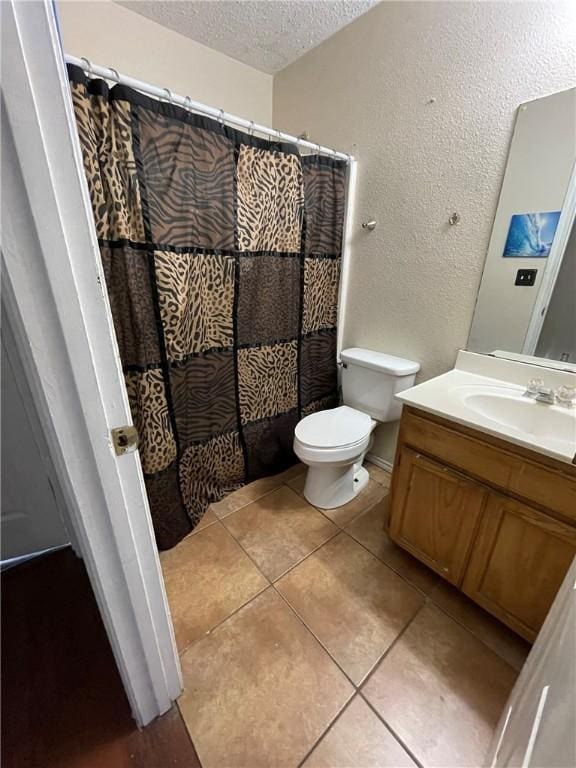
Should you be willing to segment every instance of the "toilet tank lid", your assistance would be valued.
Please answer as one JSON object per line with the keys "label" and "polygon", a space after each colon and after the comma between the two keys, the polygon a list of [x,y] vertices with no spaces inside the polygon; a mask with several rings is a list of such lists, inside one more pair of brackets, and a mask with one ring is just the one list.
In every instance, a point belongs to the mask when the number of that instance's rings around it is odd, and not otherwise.
{"label": "toilet tank lid", "polygon": [[341,351],[341,360],[345,363],[350,363],[389,374],[398,376],[402,376],[414,374],[418,372],[421,365],[417,362],[383,353],[361,348],[349,348]]}

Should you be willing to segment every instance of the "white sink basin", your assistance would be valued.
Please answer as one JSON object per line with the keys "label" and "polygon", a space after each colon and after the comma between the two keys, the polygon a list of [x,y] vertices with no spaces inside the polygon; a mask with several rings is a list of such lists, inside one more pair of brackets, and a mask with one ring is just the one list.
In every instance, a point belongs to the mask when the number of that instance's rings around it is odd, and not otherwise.
{"label": "white sink basin", "polygon": [[472,385],[455,387],[452,391],[465,407],[496,424],[515,431],[527,437],[537,438],[556,445],[559,450],[573,451],[576,444],[576,414],[574,410],[538,402],[522,394],[520,390],[505,387]]}
{"label": "white sink basin", "polygon": [[555,389],[561,386],[576,386],[576,372],[555,370],[533,364],[460,351],[454,369],[394,395],[396,399],[412,407],[495,436],[570,464],[575,461],[576,443],[576,410],[538,402],[524,394],[528,380],[542,377],[546,386]]}

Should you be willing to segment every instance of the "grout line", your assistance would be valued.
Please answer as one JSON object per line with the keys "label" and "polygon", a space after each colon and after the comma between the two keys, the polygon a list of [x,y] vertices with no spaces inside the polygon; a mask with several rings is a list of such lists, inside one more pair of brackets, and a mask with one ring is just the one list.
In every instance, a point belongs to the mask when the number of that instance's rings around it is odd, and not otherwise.
{"label": "grout line", "polygon": [[[243,504],[237,508],[232,510],[221,516],[220,516],[213,510],[217,518],[221,521],[245,508],[247,506],[258,501],[271,494],[275,492],[282,487],[286,483],[281,483],[277,486],[264,492],[260,495],[254,498],[247,501]],[[247,488],[252,484],[248,484],[241,489]],[[217,504],[218,502],[214,502]]]}
{"label": "grout line", "polygon": [[[283,487],[287,487],[305,501],[304,497],[290,485],[290,481],[297,479],[298,474],[222,517],[215,515],[216,519],[198,531],[193,531],[186,539],[211,527],[216,523],[220,523],[265,580],[266,584],[245,602],[179,652],[180,657],[202,639],[213,632],[269,589],[272,588],[306,631],[310,634],[352,686],[353,692],[297,765],[301,767],[326,736],[331,729],[349,707],[356,696],[360,696],[382,724],[418,767],[422,768],[422,764],[411,750],[368,699],[363,689],[425,606],[430,605],[434,607],[466,631],[490,650],[518,674],[519,670],[460,620],[443,607],[437,604],[431,596],[431,592],[436,588],[440,579],[432,586],[429,594],[417,586],[379,557],[347,530],[353,523],[373,509],[380,501],[375,502],[346,523],[346,527],[339,525],[319,508],[310,505],[335,527],[334,532],[325,540],[273,580],[264,574],[258,564],[242,544],[227,527],[225,523],[226,518],[247,506],[273,493]],[[335,538],[344,532],[348,537],[381,563],[424,598],[423,601],[414,614],[385,651],[374,663],[369,671],[358,684],[354,682],[338,661],[292,605],[278,587],[280,580]],[[184,723],[192,747],[197,752],[185,721],[177,704],[180,717]],[[382,484],[378,483],[388,494],[390,490]]]}
{"label": "grout line", "polygon": [[358,686],[335,658],[326,646],[309,626],[280,590],[277,589],[274,584],[272,586],[276,592],[284,602],[297,619],[303,626],[314,638],[338,668],[352,685],[355,693],[359,690]]}
{"label": "grout line", "polygon": [[418,609],[392,642],[369,672],[364,678],[359,689],[364,687],[374,674],[378,668],[403,636],[422,610],[425,604],[424,602]]}
{"label": "grout line", "polygon": [[[295,480],[307,471],[304,467],[301,472],[285,480],[281,481],[279,485],[274,488],[264,492],[263,494],[252,499],[243,504],[236,509],[232,510],[224,515],[220,516],[213,510],[215,515],[217,519],[221,521],[232,514],[239,511],[245,507],[252,503],[260,500],[264,497],[272,493],[277,490],[284,485],[288,486],[289,488],[307,503],[310,503],[304,498],[303,494],[290,485],[291,482]],[[365,510],[361,512],[351,520],[346,523],[346,526],[350,524],[359,517],[370,509],[376,504],[381,502],[375,502],[375,504],[370,506]],[[391,487],[386,485],[371,477],[368,478],[382,487],[389,493]],[[310,504],[328,519],[336,525],[339,525],[335,521],[328,517],[322,509]],[[237,492],[249,488],[252,483],[250,483],[234,491]],[[254,483],[259,482],[257,479]],[[278,474],[284,474],[283,472]],[[276,475],[271,477],[277,477]]]}
{"label": "grout line", "polygon": [[[326,519],[336,528],[328,537],[309,552],[279,575],[272,579],[264,574],[258,564],[242,544],[227,527],[224,521],[233,513],[229,513],[231,514],[219,519],[219,520],[224,526],[225,529],[232,537],[257,568],[258,570],[269,582],[272,585],[300,564],[343,531],[344,530],[327,517]],[[292,491],[301,498],[299,494],[292,488],[287,483],[283,483],[283,485],[279,486],[275,491],[284,486],[288,487]],[[321,511],[311,505],[313,509],[321,513]],[[264,495],[269,495],[268,493]]]}
{"label": "grout line", "polygon": [[[213,508],[213,504],[217,504],[221,502],[215,502],[209,505],[208,509],[205,514],[212,511],[216,519],[212,522],[199,529],[197,527],[187,534],[182,541],[212,525],[216,522],[220,522],[234,513],[239,511],[253,502],[259,501],[264,497],[276,491],[284,485],[289,485],[290,482],[305,472],[304,468],[301,472],[288,479],[283,481],[276,487],[266,491],[261,495],[254,498],[248,501],[237,508],[230,511],[226,514],[221,516],[218,515]],[[228,495],[247,489],[253,483],[249,483],[234,491]],[[277,477],[272,475],[271,479]],[[252,482],[259,482],[257,479]],[[290,488],[294,491],[296,489]],[[285,470],[287,473],[289,470]]]}
{"label": "grout line", "polygon": [[[341,530],[380,562],[387,567],[407,584],[423,596],[426,602],[430,603],[444,614],[454,621],[511,667],[518,675],[524,664],[518,669],[510,663],[511,662],[478,635],[460,619],[452,614],[445,608],[437,603],[432,596],[432,593],[439,583],[445,583],[444,579],[415,558],[415,562],[430,571],[437,579],[436,583],[431,586],[430,592],[426,592],[387,562],[383,560],[368,548],[365,544],[354,537],[347,529],[350,526],[360,518],[371,510],[380,502],[377,502],[352,520]],[[472,601],[473,607],[482,608]],[[501,624],[503,628],[508,629],[505,624]],[[486,612],[489,617],[494,618],[487,612]],[[458,592],[461,594],[465,597],[464,593]],[[406,552],[407,556],[412,556]]]}
{"label": "grout line", "polygon": [[277,581],[272,584],[273,588],[302,625],[316,640],[333,662],[349,681],[354,689],[354,693],[339,712],[327,726],[321,735],[298,764],[300,768],[324,738],[329,731],[351,703],[355,696],[360,695],[391,734],[398,742],[419,768],[423,766],[391,728],[380,716],[364,696],[361,689],[408,628],[425,605],[425,600],[418,608],[410,619],[391,644],[375,662],[369,671],[358,684],[353,680],[339,662],[292,605],[287,598],[276,586]]}
{"label": "grout line", "polygon": [[300,768],[306,761],[322,741],[329,731],[348,708],[354,699],[358,695],[358,691],[354,691],[353,695],[348,699],[344,705],[334,718],[329,723],[320,736],[314,743],[298,764],[297,768]]}
{"label": "grout line", "polygon": [[[281,480],[277,486],[264,492],[260,495],[248,501],[237,508],[230,511],[224,515],[220,516],[213,510],[214,513],[218,520],[222,521],[225,518],[239,511],[250,504],[260,500],[265,496],[269,495],[298,477],[306,471],[303,468],[302,471],[286,480]],[[291,468],[276,475],[264,477],[242,486],[223,498],[226,498],[234,493],[244,491],[254,484],[263,480],[271,479],[272,480],[290,471]],[[214,502],[215,505],[221,502]],[[210,508],[213,507],[211,503]],[[219,500],[223,501],[224,499]]]}
{"label": "grout line", "polygon": [[193,640],[181,650],[177,651],[180,658],[192,648],[192,647],[211,634],[225,623],[232,617],[255,600],[258,597],[273,586],[269,582],[260,589],[244,603],[236,608],[229,614],[215,625],[205,631],[198,637]]}
{"label": "grout line", "polygon": [[[433,591],[437,588],[438,584],[448,583],[431,569],[427,569],[431,574],[435,575],[437,579],[436,583],[432,585],[429,592],[426,592],[420,587],[410,580],[403,574],[398,571],[391,565],[376,555],[362,542],[357,540],[346,528],[342,530],[354,541],[361,546],[369,553],[376,558],[393,572],[407,584],[423,596],[426,602],[430,604],[454,621],[511,667],[518,675],[524,665],[523,663],[519,670],[506,658],[477,634],[460,619],[452,614],[444,607],[436,603],[432,595]],[[415,562],[425,568],[428,568],[423,564],[414,557]],[[473,607],[482,608],[472,601]],[[502,628],[508,629],[503,623]],[[489,617],[494,618],[487,612],[486,612]],[[356,518],[351,522],[355,522],[358,518]],[[458,593],[465,597],[464,593]],[[350,522],[347,527],[352,524]]]}
{"label": "grout line", "polygon": [[[365,545],[345,529],[343,529],[343,532],[375,558],[384,565],[409,586],[415,590],[425,598],[428,598],[428,594],[421,588],[416,585],[400,572],[396,570],[388,563],[376,555]],[[432,573],[435,574],[431,569],[427,569]],[[439,580],[441,577],[437,576]],[[433,585],[434,588],[437,585]]]}
{"label": "grout line", "polygon": [[[428,594],[423,589],[412,582],[405,576],[388,563],[380,558],[363,543],[354,537],[347,529],[350,526],[373,509],[378,504],[383,500],[376,502],[351,520],[347,522],[345,527],[340,527],[340,532],[344,533],[353,541],[360,546],[367,552],[390,570],[404,582],[415,590],[425,598],[428,598]],[[439,579],[441,578],[430,569],[427,569]],[[436,584],[433,584],[431,589],[435,588]],[[425,566],[416,560],[419,565]],[[322,513],[321,509],[315,508],[320,512]],[[382,531],[386,536],[387,534],[383,529]],[[336,525],[330,518],[327,518]],[[387,494],[385,494],[384,499]]]}
{"label": "grout line", "polygon": [[388,723],[379,713],[367,698],[361,690],[358,694],[380,721],[402,748],[419,768],[424,768],[423,764],[418,760],[416,756],[412,751]]}
{"label": "grout line", "polygon": [[407,622],[392,642],[382,653],[376,660],[362,678],[361,682],[357,685],[358,691],[359,691],[372,675],[383,660],[388,654],[392,648],[404,633],[420,611],[426,604],[425,599],[417,608],[412,616],[409,618]]}
{"label": "grout line", "polygon": [[[458,618],[450,613],[447,609],[437,604],[432,597],[406,578],[387,563],[379,558],[363,544],[355,539],[347,530],[339,528],[328,538],[291,566],[279,576],[272,580],[262,572],[257,563],[225,525],[222,525],[242,550],[259,572],[266,580],[268,584],[256,593],[246,602],[234,610],[225,618],[208,630],[200,637],[194,640],[179,652],[179,656],[183,655],[191,646],[211,632],[265,591],[269,586],[273,586],[285,576],[322,548],[326,544],[336,538],[340,533],[344,533],[356,543],[401,579],[405,583],[414,589],[424,598],[424,602],[417,612],[426,604],[430,604],[465,630],[511,668],[515,673],[519,674],[522,667],[518,669],[510,663],[508,659],[503,656],[483,639],[480,637]],[[415,617],[416,613],[392,644],[376,662],[364,678],[360,685],[366,682],[394,644]],[[222,523],[222,519],[217,519],[199,531],[188,534],[183,541],[198,533],[198,534],[217,523]],[[303,622],[326,651],[333,658],[330,653],[307,625]],[[334,659],[341,670],[348,677],[346,673]],[[371,507],[360,515],[367,513]],[[352,679],[348,678],[354,686]]]}
{"label": "grout line", "polygon": [[362,681],[361,687],[358,688],[358,693],[388,730],[419,768],[423,768],[422,763],[418,760],[414,754],[380,714],[368,699],[363,690],[365,686],[395,646],[403,636],[427,603],[423,603],[381,657],[371,670]]}
{"label": "grout line", "polygon": [[224,529],[230,536],[240,548],[241,550],[251,562],[259,573],[262,575],[267,582],[269,586],[272,586],[272,581],[261,569],[249,552],[245,549],[241,543],[227,527],[220,521]]}
{"label": "grout line", "polygon": [[276,577],[271,581],[272,587],[281,579],[304,562],[304,561],[317,552],[325,545],[338,536],[343,531],[338,528],[330,534],[328,538],[321,543],[284,571],[283,573]]}
{"label": "grout line", "polygon": [[[181,540],[176,546],[182,542],[186,541],[191,537],[214,525],[215,523],[220,522],[216,516],[216,519],[209,523],[208,523],[201,527],[196,527]],[[207,510],[205,514],[208,514],[209,510]]]}
{"label": "grout line", "polygon": [[368,507],[357,514],[351,519],[347,521],[345,525],[342,525],[338,523],[327,514],[327,511],[322,508],[316,507],[306,500],[303,495],[294,489],[291,489],[307,503],[323,515],[327,519],[343,531],[344,531],[346,527],[350,525],[383,501],[384,498],[388,495],[389,491],[385,486],[381,486],[387,491],[381,499],[368,506]]}
{"label": "grout line", "polygon": [[[202,530],[206,530],[219,522],[224,529],[238,545],[254,566],[258,572],[267,581],[267,585],[254,594],[250,599],[235,609],[223,619],[207,630],[199,637],[193,640],[181,650],[178,651],[179,657],[183,655],[194,645],[200,640],[210,634],[238,612],[248,605],[271,586],[272,586],[290,608],[295,614],[307,630],[311,633],[342,672],[357,691],[359,687],[355,684],[328,650],[307,625],[295,610],[279,591],[275,588],[275,584],[294,569],[332,540],[342,533],[346,534],[354,541],[362,546],[370,554],[375,557],[368,549],[358,542],[332,520],[325,515],[323,515],[327,520],[335,526],[334,532],[325,540],[299,560],[292,565],[285,571],[273,580],[263,573],[258,564],[242,544],[223,522],[229,515],[222,518],[218,518],[203,529],[189,534],[185,539],[197,534],[201,534]],[[289,486],[287,482],[281,485],[277,488],[264,494],[254,502],[266,496],[284,486],[288,487],[301,498],[303,498],[297,491]],[[378,502],[369,507],[357,516],[354,520],[370,511]],[[366,681],[381,659],[379,659],[374,665],[362,682]],[[310,505],[314,509],[323,514],[321,510]],[[354,521],[349,521],[349,525]],[[382,563],[388,567],[386,563]]]}
{"label": "grout line", "polygon": [[[423,593],[419,592],[424,599],[413,615],[388,647],[383,653],[375,662],[359,683],[355,683],[339,662],[312,629],[300,615],[277,586],[278,582],[292,570],[334,538],[342,533],[346,533],[344,530],[340,530],[318,547],[312,552],[288,570],[272,583],[272,586],[297,617],[306,629],[311,633],[342,672],[348,679],[357,691],[364,685],[372,674],[410,625],[426,604],[426,597]],[[374,557],[374,555],[367,550],[366,551]],[[387,567],[386,563],[381,563]],[[354,541],[353,537],[349,537]],[[393,569],[389,569],[394,573]]]}
{"label": "grout line", "polygon": [[334,664],[350,683],[353,689],[352,695],[346,701],[342,707],[335,716],[328,724],[321,734],[298,764],[298,768],[300,768],[320,743],[330,729],[341,716],[351,703],[355,697],[360,691],[359,687],[351,678],[320,639],[308,625],[280,590],[273,583],[272,587],[298,621],[311,636],[315,639],[318,644],[325,652]]}
{"label": "grout line", "polygon": [[[519,670],[513,665],[509,661],[477,634],[460,619],[452,614],[447,609],[436,603],[431,595],[426,595],[426,604],[430,605],[453,621],[458,625],[465,630],[511,668],[515,672],[519,675],[521,670],[524,665],[525,660]],[[501,624],[502,628],[508,630],[505,624],[503,624],[486,612],[488,617]],[[482,608],[472,601],[473,607]],[[511,630],[509,631],[522,640],[521,636],[517,635]],[[460,593],[465,597],[464,593]]]}
{"label": "grout line", "polygon": [[225,529],[230,535],[242,550],[244,554],[248,557],[257,569],[259,573],[261,573],[271,586],[291,570],[301,563],[325,544],[337,535],[341,531],[337,530],[321,543],[298,561],[291,566],[285,571],[274,579],[272,579],[265,574],[263,572],[257,562],[242,544],[223,522],[223,520],[219,520],[222,522]]}
{"label": "grout line", "polygon": [[[364,510],[363,510],[356,515],[350,520],[346,522],[346,526],[350,525],[360,517],[364,514],[373,509],[373,507],[381,502],[377,501],[369,506]],[[342,531],[345,531],[345,526],[338,523],[334,520],[321,508],[313,507],[315,509],[323,515],[327,519],[335,525]]]}
{"label": "grout line", "polygon": [[[238,612],[248,605],[270,587],[274,587],[274,583],[260,568],[258,564],[250,554],[224,523],[225,518],[218,518],[214,522],[209,524],[199,531],[188,535],[183,541],[189,538],[196,533],[199,534],[219,522],[222,526],[252,563],[258,572],[266,580],[267,584],[244,603],[235,609],[223,619],[206,631],[200,636],[192,641],[182,649],[178,651],[179,658],[183,655],[194,645],[202,639],[213,632]],[[335,525],[336,530],[324,541],[275,579],[277,581],[303,562],[306,559],[338,535],[344,531]],[[288,484],[284,483],[278,488]],[[274,492],[270,491],[264,495]],[[309,628],[302,622],[307,629]],[[279,594],[278,590],[274,590]]]}
{"label": "grout line", "polygon": [[[216,522],[220,523],[225,532],[229,535],[239,547],[244,555],[249,559],[258,572],[265,580],[266,584],[244,603],[235,609],[223,619],[207,630],[199,637],[190,642],[184,649],[178,651],[179,658],[189,650],[192,646],[211,633],[223,624],[230,618],[248,605],[259,596],[268,589],[273,586],[269,578],[263,573],[254,560],[235,537],[222,522],[219,518]],[[215,524],[214,523],[205,527],[208,528]],[[202,531],[197,532],[202,534]]]}
{"label": "grout line", "polygon": [[[285,485],[287,486],[298,495],[300,495],[296,490],[289,485],[290,482],[300,476],[303,472],[302,472],[286,480],[283,480],[275,487],[264,492],[260,495],[248,501],[237,508],[232,510],[224,515],[220,516],[213,510],[215,515],[219,520],[223,520],[233,514],[243,509],[250,504],[259,501],[263,498],[278,490]],[[240,488],[233,492],[234,493],[247,489],[254,483],[267,479],[273,479],[278,476],[271,476],[271,478],[261,478]],[[221,502],[215,502],[216,504]]]}

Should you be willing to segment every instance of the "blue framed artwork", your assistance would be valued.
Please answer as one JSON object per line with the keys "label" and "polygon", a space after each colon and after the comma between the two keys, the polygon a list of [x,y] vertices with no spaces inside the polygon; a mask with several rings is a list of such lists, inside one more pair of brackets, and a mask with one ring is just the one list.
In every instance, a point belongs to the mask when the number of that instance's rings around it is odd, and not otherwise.
{"label": "blue framed artwork", "polygon": [[561,212],[551,212],[516,214],[512,216],[504,250],[503,257],[545,258],[549,255]]}

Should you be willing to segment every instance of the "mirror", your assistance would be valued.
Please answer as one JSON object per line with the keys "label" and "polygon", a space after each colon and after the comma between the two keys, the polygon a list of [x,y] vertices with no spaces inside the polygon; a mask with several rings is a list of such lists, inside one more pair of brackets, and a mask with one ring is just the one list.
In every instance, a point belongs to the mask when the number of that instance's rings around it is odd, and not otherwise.
{"label": "mirror", "polygon": [[469,338],[468,350],[517,358],[519,354],[539,357],[542,365],[555,361],[576,364],[576,236],[574,226],[576,206],[576,88],[523,104],[519,107]]}

